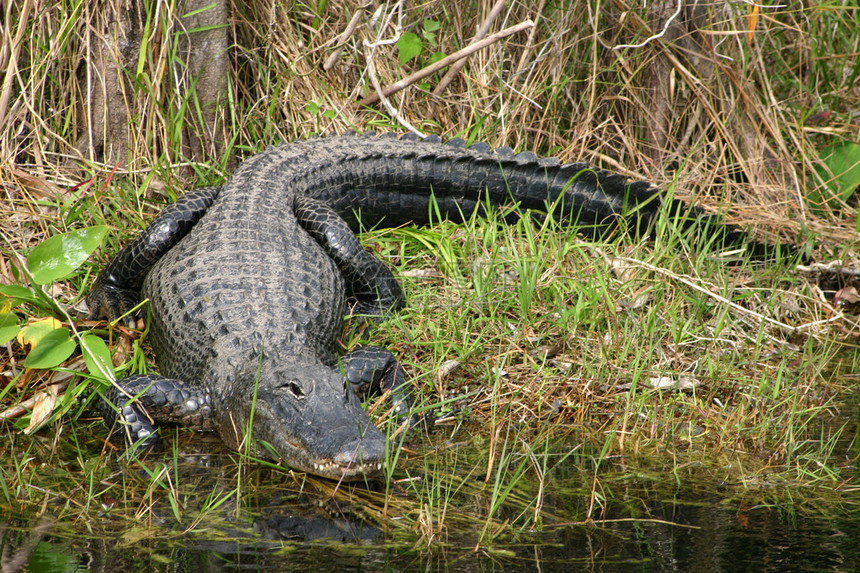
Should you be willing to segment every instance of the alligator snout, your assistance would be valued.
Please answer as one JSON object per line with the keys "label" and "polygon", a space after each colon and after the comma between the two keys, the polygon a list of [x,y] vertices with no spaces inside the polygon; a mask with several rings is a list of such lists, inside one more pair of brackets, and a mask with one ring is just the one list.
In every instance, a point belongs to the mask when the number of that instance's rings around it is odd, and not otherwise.
{"label": "alligator snout", "polygon": [[258,384],[255,400],[234,400],[230,410],[234,419],[227,424],[219,424],[222,436],[228,443],[241,444],[234,429],[240,428],[244,437],[251,420],[251,438],[262,445],[257,451],[292,468],[335,480],[352,481],[375,478],[382,474],[386,456],[386,437],[371,421],[357,397],[350,391],[344,400],[344,381],[339,372],[321,365],[305,365],[298,373],[294,367],[288,372],[276,372],[260,378],[274,382]]}

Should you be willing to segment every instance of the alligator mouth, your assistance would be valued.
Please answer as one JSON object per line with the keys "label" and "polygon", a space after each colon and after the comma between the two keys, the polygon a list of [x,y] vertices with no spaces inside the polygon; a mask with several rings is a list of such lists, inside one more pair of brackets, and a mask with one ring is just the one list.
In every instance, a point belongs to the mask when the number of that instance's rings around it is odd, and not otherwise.
{"label": "alligator mouth", "polygon": [[[283,465],[299,471],[338,481],[351,481],[372,480],[382,475],[386,460],[387,438],[369,419],[357,399],[343,400],[343,381],[339,376],[333,383],[320,376],[315,388],[313,384],[307,384],[308,396],[298,400],[281,388],[260,387],[257,393],[251,433],[257,455],[276,460]],[[228,419],[218,426],[225,442],[237,449],[245,443],[245,434],[251,414],[247,403],[235,398],[237,403],[230,413]],[[337,383],[339,387],[331,389]]]}
{"label": "alligator mouth", "polygon": [[[282,448],[274,448],[279,451],[281,463],[296,470],[333,480],[348,482],[352,481],[371,480],[382,475],[384,466],[383,460],[377,455],[368,456],[367,461],[362,460],[361,450],[379,444],[367,443],[362,443],[355,447],[349,448],[343,453],[333,456],[312,456],[305,444],[281,436],[280,444]],[[337,458],[350,460],[347,462],[337,461]]]}
{"label": "alligator mouth", "polygon": [[308,473],[331,479],[346,481],[356,481],[374,478],[382,474],[383,466],[382,462],[344,466],[335,462],[330,462],[326,463],[313,463],[313,470],[308,470]]}

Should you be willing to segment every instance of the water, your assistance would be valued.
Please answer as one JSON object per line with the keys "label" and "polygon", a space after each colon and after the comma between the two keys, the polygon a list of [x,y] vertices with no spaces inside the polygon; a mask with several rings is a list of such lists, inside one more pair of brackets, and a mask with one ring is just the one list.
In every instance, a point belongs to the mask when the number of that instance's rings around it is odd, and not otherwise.
{"label": "water", "polygon": [[[723,484],[697,474],[695,468],[681,472],[624,460],[606,463],[596,472],[585,471],[594,453],[569,458],[552,470],[541,491],[532,475],[520,480],[496,513],[491,510],[497,493],[470,464],[467,452],[450,461],[440,447],[434,454],[452,474],[438,492],[421,493],[426,480],[401,478],[429,472],[426,455],[402,460],[398,467],[401,480],[387,492],[345,487],[332,496],[333,484],[254,465],[237,465],[235,454],[224,449],[217,439],[180,431],[164,453],[148,458],[145,466],[100,462],[102,443],[85,427],[75,440],[91,460],[73,456],[20,466],[17,475],[5,464],[6,497],[29,495],[29,503],[1,504],[3,572],[152,571],[194,572],[257,570],[296,571],[653,571],[706,572],[860,571],[860,489],[857,485],[857,407],[851,406],[831,426],[849,423],[834,454],[840,457],[841,479],[813,487],[785,481],[762,479],[755,485]],[[534,531],[532,518],[540,490],[542,527]],[[465,451],[486,447],[481,439],[457,445]],[[37,461],[40,452],[31,448],[27,454]]]}
{"label": "water", "polygon": [[[855,571],[860,569],[860,512],[831,516],[790,517],[773,508],[741,509],[721,504],[719,499],[688,501],[677,498],[670,501],[642,498],[641,510],[657,519],[672,521],[674,525],[652,521],[623,521],[585,526],[553,528],[529,540],[481,549],[458,545],[456,539],[430,550],[384,540],[382,534],[375,541],[331,542],[276,542],[266,539],[227,540],[199,535],[175,539],[146,539],[130,544],[118,544],[116,539],[71,539],[49,536],[36,546],[29,560],[28,572],[87,571],[160,571],[195,572],[252,570],[315,571],[327,569],[339,571],[598,571],[773,572],[796,571]],[[3,537],[4,547],[19,544],[24,534],[8,529]],[[623,518],[626,512],[610,512],[614,519]]]}

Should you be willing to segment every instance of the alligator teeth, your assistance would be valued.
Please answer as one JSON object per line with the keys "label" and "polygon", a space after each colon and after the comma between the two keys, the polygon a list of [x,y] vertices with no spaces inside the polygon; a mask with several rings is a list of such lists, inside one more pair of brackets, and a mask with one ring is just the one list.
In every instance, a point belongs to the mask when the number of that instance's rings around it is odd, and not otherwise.
{"label": "alligator teeth", "polygon": [[363,464],[346,467],[344,467],[334,462],[324,463],[313,462],[313,468],[318,472],[326,472],[330,473],[339,471],[345,471],[350,470],[354,472],[363,473],[370,470],[378,471],[383,469],[383,462],[378,462],[374,464]]}

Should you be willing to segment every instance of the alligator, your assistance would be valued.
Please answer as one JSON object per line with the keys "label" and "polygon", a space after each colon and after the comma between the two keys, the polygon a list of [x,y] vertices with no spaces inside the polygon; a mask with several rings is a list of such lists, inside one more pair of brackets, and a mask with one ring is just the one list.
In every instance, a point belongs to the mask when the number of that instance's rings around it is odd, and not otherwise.
{"label": "alligator", "polygon": [[248,446],[297,470],[337,480],[373,479],[382,474],[387,440],[361,407],[363,397],[389,391],[396,416],[409,419],[410,400],[405,373],[390,351],[367,345],[338,356],[337,340],[348,312],[375,320],[403,307],[404,291],[387,266],[360,245],[355,233],[363,227],[427,224],[438,217],[462,221],[488,206],[515,206],[517,213],[543,212],[594,237],[615,230],[647,235],[662,209],[676,212],[687,227],[691,221],[717,234],[720,244],[741,242],[759,256],[771,247],[747,239],[742,231],[722,225],[700,209],[666,197],[653,186],[580,163],[562,164],[559,160],[479,143],[374,133],[312,138],[275,146],[247,159],[221,187],[208,187],[189,192],[164,209],[142,233],[118,253],[97,278],[87,298],[92,317],[114,319],[127,315],[144,299],[150,299],[150,339],[161,373],[126,377],[103,394],[103,416],[109,425],[119,422],[129,442],[151,446],[158,436],[151,418],[218,432],[227,445],[238,450]]}

